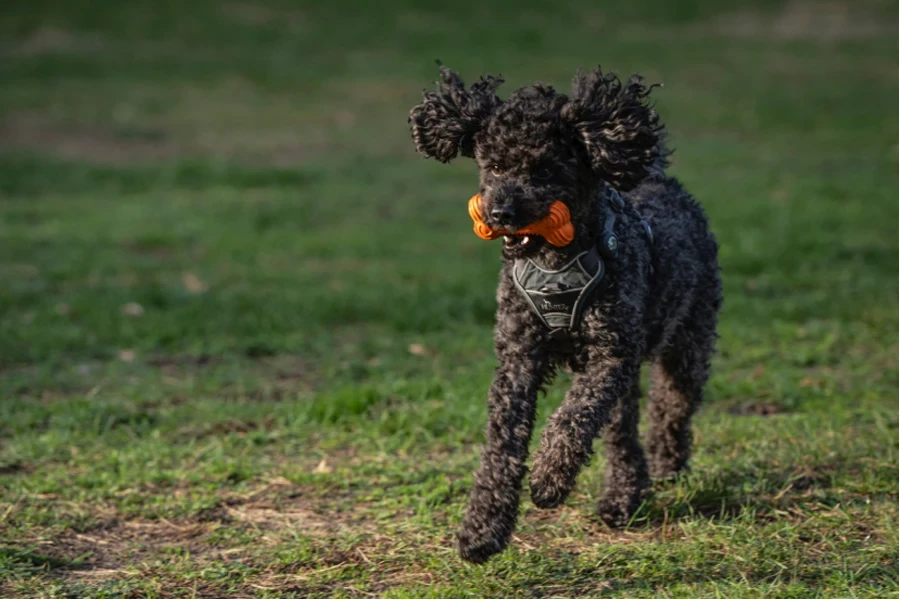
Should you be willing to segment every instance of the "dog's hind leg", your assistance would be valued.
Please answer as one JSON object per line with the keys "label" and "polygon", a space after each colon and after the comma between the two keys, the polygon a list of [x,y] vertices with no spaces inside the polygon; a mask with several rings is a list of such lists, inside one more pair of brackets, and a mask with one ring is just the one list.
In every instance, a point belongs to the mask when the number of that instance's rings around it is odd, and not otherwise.
{"label": "dog's hind leg", "polygon": [[608,424],[614,408],[636,383],[640,365],[636,359],[624,360],[600,360],[587,366],[585,372],[577,376],[562,405],[550,418],[543,434],[540,447],[535,456],[530,477],[531,495],[535,504],[542,508],[552,508],[563,503],[574,486],[576,478],[582,467],[588,464],[593,453],[592,446],[602,427]]}
{"label": "dog's hind leg", "polygon": [[716,316],[721,301],[712,296],[713,302],[707,304],[697,303],[673,334],[673,341],[652,364],[648,411],[650,424],[647,442],[651,475],[656,478],[666,479],[671,478],[686,467],[690,457],[692,444],[691,419],[701,402],[703,390],[709,375],[711,355],[714,351]]}
{"label": "dog's hind leg", "polygon": [[624,395],[613,411],[611,421],[604,433],[606,468],[604,482],[604,494],[598,505],[598,514],[609,527],[620,527],[625,525],[640,505],[650,487],[650,480],[644,453],[639,441],[638,429],[640,388],[636,377],[629,391]]}

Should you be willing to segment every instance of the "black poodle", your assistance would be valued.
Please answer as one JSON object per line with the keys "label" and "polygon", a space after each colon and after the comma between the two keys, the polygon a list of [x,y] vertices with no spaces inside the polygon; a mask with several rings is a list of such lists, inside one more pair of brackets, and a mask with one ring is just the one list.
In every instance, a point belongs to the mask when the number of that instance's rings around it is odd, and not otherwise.
{"label": "black poodle", "polygon": [[[685,467],[691,452],[691,421],[708,379],[722,297],[716,243],[701,207],[664,169],[668,166],[664,127],[647,99],[651,90],[637,75],[625,83],[599,69],[575,75],[571,98],[540,82],[516,91],[504,102],[495,93],[503,78],[487,76],[467,88],[458,74],[441,66],[439,86],[411,110],[409,120],[418,152],[446,163],[460,154],[475,159],[480,167],[479,206],[484,225],[504,236],[494,339],[498,364],[490,391],[486,444],[458,539],[461,558],[480,563],[504,549],[515,526],[538,395],[560,367],[572,370],[573,383],[563,403],[548,421],[530,471],[531,498],[539,508],[556,507],[565,501],[581,468],[591,461],[593,440],[604,430],[606,453],[605,492],[597,510],[609,526],[624,526],[647,495],[651,477],[670,478]],[[557,200],[567,206],[575,236],[565,245],[519,231],[547,216]],[[639,372],[643,361],[651,363],[652,383],[649,393],[648,462],[639,441]]]}

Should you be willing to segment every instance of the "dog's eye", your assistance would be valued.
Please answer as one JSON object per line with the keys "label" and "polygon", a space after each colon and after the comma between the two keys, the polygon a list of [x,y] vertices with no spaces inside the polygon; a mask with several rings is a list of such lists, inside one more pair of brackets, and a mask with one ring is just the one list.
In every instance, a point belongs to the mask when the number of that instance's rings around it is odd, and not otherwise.
{"label": "dog's eye", "polygon": [[491,172],[493,176],[498,176],[502,175],[504,171],[497,165],[493,165],[491,168]]}
{"label": "dog's eye", "polygon": [[536,170],[533,174],[534,178],[540,180],[544,180],[548,179],[552,176],[552,172],[547,168],[541,168]]}

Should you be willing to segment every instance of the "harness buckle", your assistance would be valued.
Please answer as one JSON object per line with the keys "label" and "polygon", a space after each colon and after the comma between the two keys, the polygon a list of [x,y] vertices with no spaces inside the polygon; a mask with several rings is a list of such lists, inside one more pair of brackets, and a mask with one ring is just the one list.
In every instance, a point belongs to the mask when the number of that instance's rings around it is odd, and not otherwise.
{"label": "harness buckle", "polygon": [[604,228],[601,234],[601,238],[598,244],[598,249],[603,256],[609,259],[615,259],[618,257],[619,245],[618,239],[615,233],[616,213],[614,212],[608,216],[604,224]]}

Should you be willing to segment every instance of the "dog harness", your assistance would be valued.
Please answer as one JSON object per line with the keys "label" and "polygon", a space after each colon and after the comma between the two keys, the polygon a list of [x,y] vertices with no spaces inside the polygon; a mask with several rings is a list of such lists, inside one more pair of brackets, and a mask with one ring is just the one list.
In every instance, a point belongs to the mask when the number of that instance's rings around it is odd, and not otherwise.
{"label": "dog harness", "polygon": [[603,259],[614,260],[618,257],[619,242],[614,230],[617,216],[627,209],[637,216],[651,244],[653,240],[651,227],[632,206],[626,203],[619,193],[610,186],[606,186],[603,193],[607,201],[613,209],[605,222],[599,245],[581,253],[560,269],[552,270],[541,267],[532,259],[517,259],[513,266],[513,280],[518,290],[522,293],[532,309],[548,329],[551,338],[571,348],[571,335],[580,325],[585,305],[592,293],[605,285],[604,277],[607,269]]}

